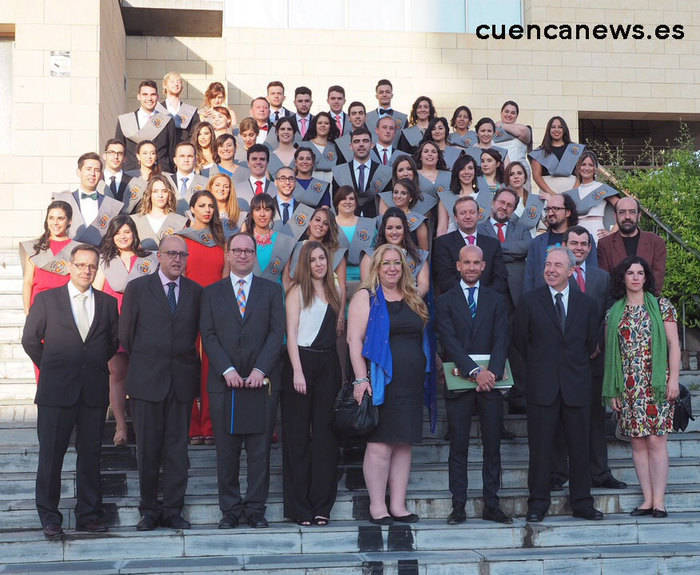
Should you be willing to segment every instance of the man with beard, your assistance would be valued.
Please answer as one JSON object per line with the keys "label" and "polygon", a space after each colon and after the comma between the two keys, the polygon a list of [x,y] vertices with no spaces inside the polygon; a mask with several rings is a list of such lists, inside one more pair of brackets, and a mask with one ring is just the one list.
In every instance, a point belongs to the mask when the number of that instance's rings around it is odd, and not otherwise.
{"label": "man with beard", "polygon": [[666,264],[666,245],[663,239],[654,233],[640,230],[639,225],[641,214],[641,206],[636,198],[626,197],[620,199],[615,207],[616,218],[618,230],[600,240],[598,246],[598,261],[599,267],[611,273],[618,264],[628,256],[635,255],[642,257],[648,262],[653,273],[658,297],[662,290],[664,281]]}

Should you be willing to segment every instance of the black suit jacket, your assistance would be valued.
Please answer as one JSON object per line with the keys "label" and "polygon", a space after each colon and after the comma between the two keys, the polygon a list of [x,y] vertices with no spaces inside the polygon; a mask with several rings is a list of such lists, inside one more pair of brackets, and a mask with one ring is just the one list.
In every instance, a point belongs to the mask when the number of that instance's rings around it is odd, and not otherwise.
{"label": "black suit jacket", "polygon": [[[167,125],[160,131],[153,141],[156,147],[157,151],[158,164],[162,172],[174,172],[174,165],[172,162],[177,139],[175,124],[169,114],[162,114],[163,117],[168,119]],[[115,132],[115,138],[121,141],[125,148],[125,158],[123,166],[123,171],[138,170],[139,166],[136,156],[137,143],[127,138],[123,133],[120,124],[118,120]],[[136,110],[133,114],[138,114]]]}
{"label": "black suit jacket", "polygon": [[199,394],[200,372],[200,362],[196,347],[196,342],[199,329],[199,318],[202,288],[196,282],[184,277],[180,278],[179,296],[175,313],[171,312],[158,272],[129,281],[125,291],[119,323],[120,341],[129,354],[129,366],[126,384],[127,394],[137,399],[154,402],[164,400],[172,386],[178,400],[184,402],[193,400]]}
{"label": "black suit jacket", "polygon": [[[489,370],[498,378],[502,377],[508,352],[509,340],[509,332],[506,300],[501,294],[481,284],[478,290],[476,318],[472,318],[462,287],[459,283],[437,299],[436,325],[443,350],[443,359],[454,362],[462,374],[467,374],[478,366],[468,355],[473,354],[490,354]],[[448,398],[457,394],[445,391]]]}
{"label": "black suit jacket", "polygon": [[[246,378],[255,367],[269,376],[277,367],[283,341],[285,321],[282,300],[282,290],[280,284],[258,277],[253,277],[247,301],[245,317],[241,317],[230,276],[205,288],[202,297],[200,324],[202,341],[210,363],[207,385],[210,394],[222,394],[228,390],[222,373],[231,366],[235,367],[241,377]],[[269,391],[264,389],[236,389],[234,393],[236,427],[237,433],[261,433],[265,423],[265,396]],[[281,383],[273,378],[271,382],[276,388]],[[218,398],[211,401],[224,401]]]}
{"label": "black suit jacket", "polygon": [[[122,171],[122,175],[119,186],[118,186],[116,195],[113,194],[110,187],[109,182],[103,179],[105,186],[103,192],[105,196],[110,197],[122,202],[124,201],[124,193],[130,180],[132,179],[132,176],[127,174],[126,172]],[[128,204],[126,201],[124,208],[126,208]]]}
{"label": "black suit jacket", "polygon": [[[432,262],[434,278],[441,293],[445,293],[460,281],[460,275],[456,268],[456,263],[459,258],[459,252],[466,244],[460,232],[457,230],[436,238],[434,243]],[[481,282],[488,287],[491,287],[503,295],[507,295],[507,275],[499,240],[477,233],[476,245],[482,249],[486,266],[481,276]]]}
{"label": "black suit jacket", "polygon": [[559,325],[549,287],[545,286],[524,294],[516,311],[514,341],[526,364],[526,377],[527,401],[537,405],[552,405],[559,392],[566,406],[584,406],[591,402],[591,374],[589,358],[596,346],[598,327],[598,306],[594,300],[577,290],[570,289],[564,334]]}
{"label": "black suit jacket", "polygon": [[25,324],[22,339],[23,348],[40,370],[35,402],[39,406],[71,407],[80,401],[91,407],[106,407],[109,402],[109,374],[107,363],[118,349],[118,316],[116,299],[98,290],[93,290],[95,307],[94,318],[85,342],[81,337],[72,314],[68,286],[61,286],[38,294],[31,308]]}
{"label": "black suit jacket", "polygon": [[[176,136],[176,140],[175,144],[185,141],[190,141],[192,134],[194,130],[201,120],[199,116],[198,110],[195,110],[189,123],[187,128],[175,128]],[[167,111],[167,106],[165,100],[159,102],[162,107]]]}

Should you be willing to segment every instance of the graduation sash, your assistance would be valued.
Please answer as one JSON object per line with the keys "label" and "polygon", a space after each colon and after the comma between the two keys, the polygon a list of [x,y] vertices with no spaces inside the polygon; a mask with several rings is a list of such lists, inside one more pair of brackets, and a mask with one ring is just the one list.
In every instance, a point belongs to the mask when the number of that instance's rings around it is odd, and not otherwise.
{"label": "graduation sash", "polygon": [[273,230],[293,237],[295,241],[298,241],[308,227],[314,208],[305,204],[298,203],[287,223],[283,224],[281,219],[277,219],[274,223]]}
{"label": "graduation sash", "polygon": [[345,234],[341,234],[341,244],[347,248],[348,254],[348,263],[351,265],[359,265],[362,255],[370,249],[376,233],[377,222],[376,218],[358,217],[353,236],[348,246],[348,243]]}
{"label": "graduation sash", "polygon": [[304,141],[300,143],[299,147],[309,149],[313,151],[315,159],[314,169],[318,171],[330,172],[338,162],[338,151],[334,143],[330,142],[324,147],[323,152],[320,152],[315,144],[310,141]]}
{"label": "graduation sash", "polygon": [[608,198],[614,196],[619,195],[619,191],[605,184],[602,183],[583,198],[581,198],[579,188],[575,188],[567,192],[576,204],[578,215],[586,215],[591,209]]}
{"label": "graduation sash", "polygon": [[268,171],[273,180],[275,178],[277,173],[281,168],[286,167],[291,168],[293,171],[295,168],[295,161],[293,160],[289,165],[285,165],[276,154],[272,153],[270,155],[270,160],[268,164]]}
{"label": "graduation sash", "polygon": [[163,237],[173,234],[183,229],[188,219],[174,212],[170,212],[166,217],[158,230],[153,230],[146,215],[142,214],[135,214],[131,216],[136,226],[139,236],[141,248],[151,251],[157,250],[159,244]]}
{"label": "graduation sash", "polygon": [[133,214],[138,208],[141,202],[147,183],[142,177],[133,177],[128,183],[124,195],[124,205],[122,209],[122,213],[129,214]]}
{"label": "graduation sash", "polygon": [[53,200],[61,200],[70,204],[73,210],[72,226],[69,229],[69,236],[76,241],[82,243],[87,243],[98,247],[107,230],[110,220],[120,213],[123,207],[123,203],[113,198],[104,195],[99,206],[97,215],[91,223],[87,224],[83,219],[79,204],[75,199],[73,193],[69,191],[64,191],[53,196]]}
{"label": "graduation sash", "polygon": [[[425,215],[437,202],[437,200],[431,196],[427,196],[428,202],[423,202],[428,206],[424,213],[422,210],[417,209],[422,202],[417,203],[414,207],[414,209],[405,214],[409,225],[409,230],[412,232],[416,230],[426,219]],[[392,196],[394,192],[389,191],[378,194],[388,207],[395,207]]]}
{"label": "graduation sash", "polygon": [[447,138],[448,143],[459,146],[464,148],[468,148],[476,144],[478,140],[478,138],[474,130],[469,130],[464,136],[459,134],[455,132],[450,133]]}
{"label": "graduation sash", "polygon": [[[477,202],[479,209],[479,220],[480,222],[487,218],[490,214],[491,205],[494,193],[489,188],[484,177],[480,176],[477,178],[478,192],[472,196]],[[438,193],[439,200],[442,202],[446,209],[451,223],[456,226],[453,209],[456,202],[460,196],[454,193],[448,189],[442,192]]]}
{"label": "graduation sash", "polygon": [[[301,249],[303,247],[304,241],[296,242],[296,245],[293,250],[289,264],[290,277],[294,277],[295,272],[300,255]],[[332,258],[332,269],[335,271],[342,261],[348,248],[341,246],[334,251]]]}
{"label": "graduation sash", "polygon": [[518,220],[519,223],[527,229],[532,229],[538,224],[541,218],[544,205],[544,201],[537,195],[531,192],[529,195],[523,211]]}
{"label": "graduation sash", "polygon": [[407,142],[412,148],[417,148],[423,138],[424,133],[419,126],[415,125],[402,130],[402,134],[404,138]]}
{"label": "graduation sash", "polygon": [[254,270],[254,275],[276,282],[279,282],[284,268],[297,244],[297,240],[291,235],[284,233],[277,233],[269,262],[265,269],[261,270],[256,258]]}
{"label": "graduation sash", "polygon": [[552,153],[545,155],[544,149],[539,148],[529,153],[528,157],[535,160],[548,170],[550,176],[559,177],[564,177],[572,175],[576,165],[582,153],[585,149],[585,145],[573,142],[567,145],[560,161],[556,154]]}
{"label": "graduation sash", "polygon": [[[426,196],[431,196],[435,201],[441,192],[449,190],[451,178],[451,172],[439,169],[437,177],[434,183],[424,176],[419,173],[419,186],[420,190],[423,195],[423,201],[426,201]],[[414,206],[414,210],[419,211],[418,205]],[[422,211],[423,207],[419,209]]]}
{"label": "graduation sash", "polygon": [[342,163],[346,163],[352,160],[354,155],[351,147],[351,143],[350,134],[345,135],[336,139],[334,143],[339,153],[342,157]]}
{"label": "graduation sash", "polygon": [[447,146],[443,152],[443,157],[447,167],[451,170],[454,164],[459,157],[464,154],[464,150],[462,148],[455,146]]}
{"label": "graduation sash", "polygon": [[138,125],[136,113],[132,112],[119,115],[118,119],[122,132],[126,138],[138,144],[142,141],[147,140],[153,140],[166,128],[167,124],[172,118],[169,114],[156,111],[140,129]]}
{"label": "graduation sash", "polygon": [[20,259],[23,269],[27,258],[37,268],[52,273],[64,276],[69,274],[69,266],[71,251],[79,243],[75,241],[71,241],[62,249],[58,253],[54,255],[51,249],[42,250],[38,253],[34,255],[34,244],[39,240],[35,239],[19,243]]}
{"label": "graduation sash", "polygon": [[220,219],[223,229],[225,238],[227,239],[231,236],[240,231],[240,227],[234,222],[228,218],[222,217]]}
{"label": "graduation sash", "polygon": [[314,178],[312,178],[306,190],[298,181],[293,193],[293,199],[302,204],[315,208],[319,206],[320,202],[328,188],[330,184],[327,182]]}
{"label": "graduation sash", "polygon": [[190,239],[206,247],[215,247],[218,245],[215,241],[213,236],[209,228],[198,230],[188,227],[175,232],[176,234]]}
{"label": "graduation sash", "polygon": [[153,273],[158,269],[158,261],[155,253],[150,253],[144,257],[137,257],[130,271],[128,271],[119,257],[117,256],[108,262],[101,262],[104,275],[108,282],[110,287],[116,292],[123,293],[128,283],[134,279]]}
{"label": "graduation sash", "polygon": [[[371,178],[366,184],[366,188],[364,193],[358,191],[361,206],[384,189],[391,180],[392,174],[391,167],[379,164]],[[333,177],[339,186],[346,185],[356,188],[352,176],[353,164],[350,163],[337,166],[333,169]]]}
{"label": "graduation sash", "polygon": [[[466,149],[465,153],[471,156],[475,161],[480,168],[481,165],[481,155],[487,148],[482,148],[476,145],[474,145]],[[502,159],[502,163],[504,163],[507,157],[508,151],[506,148],[493,145],[489,148],[498,151]]]}

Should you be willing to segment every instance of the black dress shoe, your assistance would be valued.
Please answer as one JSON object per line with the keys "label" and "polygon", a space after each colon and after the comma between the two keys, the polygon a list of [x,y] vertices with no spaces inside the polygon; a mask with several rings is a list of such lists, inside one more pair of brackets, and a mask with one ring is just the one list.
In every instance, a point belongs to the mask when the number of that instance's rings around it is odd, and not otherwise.
{"label": "black dress shoe", "polygon": [[537,522],[542,522],[545,514],[532,511],[528,511],[527,515],[526,516],[526,522],[530,523]]}
{"label": "black dress shoe", "polygon": [[564,489],[564,485],[567,481],[553,480],[551,483],[550,487],[551,491],[561,491]]}
{"label": "black dress shoe", "polygon": [[262,517],[252,517],[248,519],[248,523],[249,527],[254,528],[269,528],[269,523],[263,515]]}
{"label": "black dress shoe", "polygon": [[174,515],[169,517],[161,518],[160,525],[164,527],[175,529],[191,529],[191,523],[183,518],[181,515]]}
{"label": "black dress shoe", "polygon": [[604,514],[600,511],[592,507],[587,509],[577,510],[573,510],[573,517],[580,518],[588,520],[601,520],[604,518]]}
{"label": "black dress shoe", "polygon": [[652,516],[654,518],[666,518],[668,515],[667,511],[664,509],[665,510],[659,509],[653,509]]}
{"label": "black dress shoe", "polygon": [[447,525],[455,525],[460,524],[466,522],[467,518],[464,508],[453,508],[452,512],[449,515],[447,519]]}
{"label": "black dress shoe", "polygon": [[391,525],[394,523],[394,519],[390,516],[386,516],[379,518],[374,518],[370,516],[369,521],[371,523],[377,525]]}
{"label": "black dress shoe", "polygon": [[504,513],[499,507],[493,508],[485,507],[482,515],[482,519],[501,523],[506,524],[512,524],[512,518]]}
{"label": "black dress shoe", "polygon": [[593,482],[593,487],[599,487],[615,489],[624,489],[628,487],[626,483],[615,478],[610,476],[603,481],[597,482]]}
{"label": "black dress shoe", "polygon": [[218,529],[233,529],[239,526],[239,522],[238,518],[232,515],[224,515],[221,519],[218,524]]}
{"label": "black dress shoe", "polygon": [[151,515],[145,514],[140,520],[137,525],[137,531],[149,531],[153,530],[157,528],[159,523],[157,518]]}
{"label": "black dress shoe", "polygon": [[402,516],[397,516],[391,515],[391,517],[394,521],[402,523],[413,523],[418,522],[420,518],[417,514],[412,513]]}
{"label": "black dress shoe", "polygon": [[651,508],[640,508],[636,507],[630,514],[632,516],[638,517],[639,516],[647,516],[652,515],[654,510]]}
{"label": "black dress shoe", "polygon": [[76,526],[76,531],[81,531],[94,533],[98,533],[107,532],[108,528],[103,522],[97,520],[87,521],[88,522],[78,523]]}
{"label": "black dress shoe", "polygon": [[64,532],[61,526],[56,524],[48,524],[43,527],[43,533],[46,539],[52,540],[53,539],[57,539],[62,536],[63,536]]}

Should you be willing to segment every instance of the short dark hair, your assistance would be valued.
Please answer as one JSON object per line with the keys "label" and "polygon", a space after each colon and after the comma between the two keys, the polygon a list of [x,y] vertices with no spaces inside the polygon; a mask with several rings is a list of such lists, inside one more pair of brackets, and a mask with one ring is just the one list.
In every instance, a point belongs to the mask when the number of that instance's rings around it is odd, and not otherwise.
{"label": "short dark hair", "polygon": [[587,229],[580,225],[576,225],[567,229],[564,234],[563,239],[564,243],[568,243],[569,236],[570,234],[581,235],[587,235],[589,243],[591,245],[592,239]]}
{"label": "short dark hair", "polygon": [[79,157],[77,161],[77,165],[79,170],[83,167],[84,163],[88,160],[95,160],[99,162],[101,170],[103,166],[102,160],[98,153],[92,152],[88,152],[83,154]]}
{"label": "short dark hair", "polygon": [[250,107],[252,108],[255,102],[259,100],[264,100],[268,105],[269,107],[269,102],[266,97],[260,96],[253,98],[250,103]]}
{"label": "short dark hair", "polygon": [[245,236],[250,238],[254,246],[255,251],[257,251],[257,244],[254,237],[251,233],[244,231],[240,231],[235,233],[228,238],[226,242],[226,249],[229,250],[233,239],[239,236]]}
{"label": "short dark hair", "polygon": [[269,148],[265,145],[256,143],[250,147],[247,151],[247,159],[249,159],[252,153],[258,152],[262,152],[266,154],[266,159],[269,163],[270,152]]}
{"label": "short dark hair", "polygon": [[297,95],[304,94],[309,95],[311,98],[312,94],[312,90],[305,86],[300,86],[295,89],[294,96],[296,97]]}
{"label": "short dark hair", "polygon": [[562,196],[564,200],[564,205],[565,209],[570,211],[570,215],[567,221],[567,227],[572,227],[578,224],[579,218],[577,209],[575,201],[567,193],[563,193]]}
{"label": "short dark hair", "polygon": [[459,196],[456,200],[453,206],[453,213],[456,217],[457,212],[457,208],[459,204],[469,201],[474,202],[478,213],[479,207],[477,200],[472,196]]}
{"label": "short dark hair", "polygon": [[376,87],[375,88],[375,92],[377,91],[379,87],[383,85],[388,85],[393,91],[393,86],[390,80],[386,79],[380,79],[377,83]]}
{"label": "short dark hair", "polygon": [[345,90],[342,86],[338,85],[333,85],[328,88],[327,95],[329,96],[331,92],[338,92],[345,96]]}
{"label": "short dark hair", "polygon": [[642,266],[645,274],[644,290],[656,295],[657,294],[654,275],[648,262],[643,258],[636,255],[627,257],[615,267],[612,273],[611,292],[615,300],[625,297],[626,291],[624,280],[627,270],[634,264],[638,264]]}
{"label": "short dark hair", "polygon": [[124,143],[120,140],[116,138],[111,138],[106,141],[106,142],[104,146],[105,153],[108,149],[110,145],[117,145],[115,144],[121,145],[125,150],[125,146]]}
{"label": "short dark hair", "polygon": [[194,144],[190,141],[182,141],[176,144],[173,154],[173,156],[175,156],[180,148],[186,146],[188,146],[192,148],[196,157],[196,148]]}
{"label": "short dark hair", "polygon": [[267,89],[268,91],[270,87],[281,87],[284,93],[285,88],[283,83],[280,81],[272,81],[267,84]]}
{"label": "short dark hair", "polygon": [[512,194],[515,198],[515,206],[517,209],[518,203],[519,205],[520,198],[518,194],[512,189],[507,187],[503,187],[496,191],[492,199],[492,202],[495,202],[500,195],[504,192],[507,192]]}
{"label": "short dark hair", "polygon": [[140,92],[143,87],[149,87],[155,89],[157,93],[158,91],[158,87],[156,82],[152,80],[144,80],[139,83],[137,93],[141,93]]}
{"label": "short dark hair", "polygon": [[100,254],[98,248],[92,245],[84,243],[82,243],[75,246],[71,251],[70,256],[70,260],[72,264],[75,258],[75,254],[81,251],[88,251],[93,253],[96,257],[99,262]]}
{"label": "short dark hair", "polygon": [[366,134],[367,135],[371,138],[371,134],[369,130],[366,126],[363,125],[355,129],[351,132],[351,142],[357,136]]}
{"label": "short dark hair", "polygon": [[358,101],[352,101],[348,107],[348,114],[352,108],[357,107],[361,107],[366,113],[366,108],[364,104],[362,102]]}

